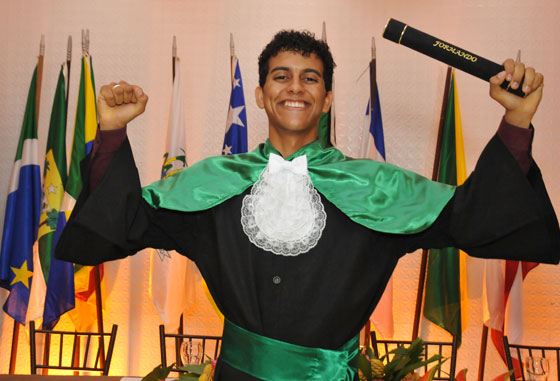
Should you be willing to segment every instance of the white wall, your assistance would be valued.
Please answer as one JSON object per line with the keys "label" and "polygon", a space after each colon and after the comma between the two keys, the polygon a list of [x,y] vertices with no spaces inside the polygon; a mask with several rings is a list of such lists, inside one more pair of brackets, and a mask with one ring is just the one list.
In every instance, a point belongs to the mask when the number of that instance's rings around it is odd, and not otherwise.
{"label": "white wall", "polygon": [[[378,82],[384,123],[388,161],[430,176],[446,68],[443,64],[380,38],[386,21],[392,17],[499,63],[521,49],[523,59],[545,74],[545,96],[534,122],[537,129],[532,153],[540,165],[556,210],[560,199],[557,146],[560,135],[555,119],[560,97],[558,66],[560,59],[560,3],[556,0],[533,2],[517,0],[432,0],[416,1],[394,0],[286,0],[279,2],[256,0],[195,1],[163,0],[86,1],[82,0],[1,0],[0,7],[0,201],[5,199],[30,79],[36,60],[41,33],[46,36],[46,51],[39,123],[40,153],[44,151],[52,100],[60,63],[65,59],[67,35],[73,35],[74,43],[69,112],[68,145],[71,141],[79,77],[80,29],[89,28],[97,91],[102,84],[122,79],[141,85],[150,96],[147,112],[128,128],[143,184],[159,178],[171,89],[171,37],[176,34],[185,94],[187,134],[187,160],[191,164],[207,156],[219,154],[223,138],[230,90],[229,33],[233,33],[243,76],[248,117],[250,150],[267,137],[266,115],[254,105],[253,90],[257,84],[257,56],[276,31],[287,28],[308,29],[320,36],[322,22],[326,20],[328,40],[337,63],[335,97],[340,148],[349,155],[357,155],[368,92],[366,76],[356,81],[369,61],[371,36],[376,37]],[[119,323],[116,353],[111,371],[112,375],[144,375],[158,363],[157,326],[161,322],[147,295],[149,258],[145,253],[107,266],[108,277],[114,279],[105,314],[105,325]],[[542,264],[530,273],[525,283],[525,330],[527,341],[559,344],[560,335],[560,268]],[[487,95],[487,83],[461,72],[456,73],[462,112],[468,171],[473,168],[478,155],[495,130],[503,112]],[[403,258],[395,273],[397,336],[410,336],[419,264],[419,252]],[[458,368],[467,367],[473,380],[477,371],[482,319],[480,289],[475,287],[469,323],[460,352]],[[220,334],[219,322],[199,291],[199,304],[189,311],[185,324],[191,331]],[[0,313],[0,372],[8,371],[12,320]],[[503,372],[503,366],[490,346],[486,377]],[[28,373],[28,348],[22,334],[17,372]],[[445,337],[436,327],[423,323],[423,336],[431,338]],[[7,292],[0,290],[0,303],[4,302]],[[5,204],[1,201],[0,213],[3,217]]]}

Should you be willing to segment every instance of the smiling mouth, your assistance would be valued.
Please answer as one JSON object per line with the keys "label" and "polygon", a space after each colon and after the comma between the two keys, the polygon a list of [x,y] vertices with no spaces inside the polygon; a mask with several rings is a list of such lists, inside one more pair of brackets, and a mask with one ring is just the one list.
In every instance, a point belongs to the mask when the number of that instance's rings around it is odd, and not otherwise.
{"label": "smiling mouth", "polygon": [[299,101],[287,100],[283,102],[282,101],[282,105],[287,107],[296,108],[304,108],[306,107],[306,103],[302,101]]}

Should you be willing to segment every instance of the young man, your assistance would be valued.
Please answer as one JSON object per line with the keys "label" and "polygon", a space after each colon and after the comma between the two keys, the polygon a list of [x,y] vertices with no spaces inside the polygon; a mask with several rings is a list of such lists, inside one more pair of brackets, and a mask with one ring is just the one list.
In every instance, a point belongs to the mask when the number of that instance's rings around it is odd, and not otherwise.
{"label": "young man", "polygon": [[[456,246],[475,256],[559,263],[559,227],[538,169],[530,155],[532,129],[528,129],[542,96],[543,76],[508,59],[504,64],[506,70],[490,80],[490,95],[506,108],[505,115],[498,131],[480,157],[476,169],[464,185],[456,188],[436,183],[402,169],[372,161],[348,159],[335,148],[322,148],[316,138],[320,113],[328,111],[332,100],[331,86],[334,63],[327,46],[306,32],[282,31],[273,38],[259,58],[260,85],[255,92],[258,106],[266,111],[269,121],[269,140],[251,153],[206,159],[165,180],[141,189],[124,126],[144,111],[148,98],[139,87],[122,82],[101,87],[98,103],[100,129],[89,165],[88,180],[56,249],[57,258],[90,265],[131,255],[146,247],[174,249],[195,261],[226,320],[223,344],[215,378],[221,380],[355,380],[359,333],[376,305],[400,256],[420,248]],[[526,98],[519,98],[498,87],[507,78],[515,89],[524,75]]]}

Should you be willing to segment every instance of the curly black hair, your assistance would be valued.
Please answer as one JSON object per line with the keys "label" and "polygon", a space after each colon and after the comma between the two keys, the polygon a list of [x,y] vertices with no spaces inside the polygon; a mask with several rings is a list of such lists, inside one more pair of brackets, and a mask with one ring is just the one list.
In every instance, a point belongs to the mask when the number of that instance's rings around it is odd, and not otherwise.
{"label": "curly black hair", "polygon": [[284,51],[297,52],[304,56],[308,56],[312,53],[316,54],[322,62],[324,67],[323,74],[326,91],[332,91],[332,80],[335,63],[327,43],[316,39],[314,34],[308,31],[282,30],[276,34],[272,40],[268,43],[261,53],[258,60],[259,72],[259,86],[264,87],[269,70],[269,59]]}

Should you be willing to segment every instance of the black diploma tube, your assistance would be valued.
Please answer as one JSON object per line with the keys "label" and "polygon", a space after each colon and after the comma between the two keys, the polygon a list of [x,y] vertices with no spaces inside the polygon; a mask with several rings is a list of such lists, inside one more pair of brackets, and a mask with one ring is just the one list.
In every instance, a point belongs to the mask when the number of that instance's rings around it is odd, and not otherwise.
{"label": "black diploma tube", "polygon": [[[385,27],[383,37],[398,44],[403,45],[451,66],[465,72],[487,81],[493,76],[504,70],[504,66],[496,63],[437,38],[420,31],[406,24],[394,19],[390,19]],[[517,89],[511,89],[508,80],[502,83],[501,87],[512,93],[521,97],[525,96],[522,90],[523,79]]]}

